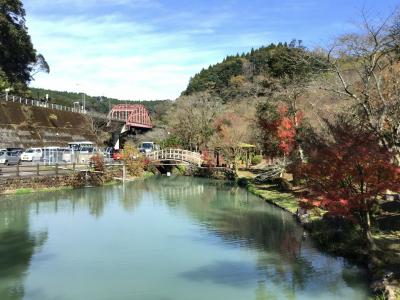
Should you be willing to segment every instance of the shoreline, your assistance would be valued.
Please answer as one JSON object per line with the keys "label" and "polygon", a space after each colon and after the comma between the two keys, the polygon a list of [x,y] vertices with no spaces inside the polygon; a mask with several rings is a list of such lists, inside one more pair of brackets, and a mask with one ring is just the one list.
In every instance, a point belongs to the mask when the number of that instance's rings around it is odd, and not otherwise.
{"label": "shoreline", "polygon": [[[21,195],[25,195],[33,193],[48,192],[71,190],[76,189],[97,186],[107,186],[119,184],[123,184],[123,180],[115,177],[98,185],[84,186],[78,186],[74,185],[74,178],[70,175],[56,175],[52,176],[40,176],[24,177],[4,178],[0,179],[0,183],[8,187],[10,186],[14,188],[8,188],[0,189],[0,196]],[[146,179],[155,175],[149,172],[145,172],[139,177],[127,177],[125,182],[129,182]]]}
{"label": "shoreline", "polygon": [[[299,225],[303,227],[321,250],[325,251],[333,255],[345,258],[365,268],[370,278],[368,278],[370,291],[374,298],[371,299],[377,299],[400,300],[400,283],[396,280],[389,282],[386,268],[376,263],[376,257],[365,252],[365,249],[358,248],[354,248],[348,245],[337,243],[332,240],[327,244],[321,243],[319,234],[316,230],[317,222],[326,223],[321,216],[317,217],[312,217],[307,222],[303,222],[298,213],[298,200],[293,193],[281,192],[268,185],[259,185],[249,182],[248,178],[243,177],[245,182],[241,184],[246,190],[268,203],[288,212],[295,218]],[[330,224],[324,224],[326,227]]]}

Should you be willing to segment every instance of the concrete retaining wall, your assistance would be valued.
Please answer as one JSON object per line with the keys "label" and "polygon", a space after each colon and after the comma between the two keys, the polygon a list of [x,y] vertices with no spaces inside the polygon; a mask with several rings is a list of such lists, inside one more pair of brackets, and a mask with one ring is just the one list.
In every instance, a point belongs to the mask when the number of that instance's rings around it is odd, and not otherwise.
{"label": "concrete retaining wall", "polygon": [[0,102],[0,148],[13,147],[21,147],[25,148],[33,146],[41,147],[48,146],[66,146],[69,142],[87,140],[97,142],[97,137],[91,130],[91,120],[80,114],[70,112],[47,109],[47,108],[27,106],[9,102]]}

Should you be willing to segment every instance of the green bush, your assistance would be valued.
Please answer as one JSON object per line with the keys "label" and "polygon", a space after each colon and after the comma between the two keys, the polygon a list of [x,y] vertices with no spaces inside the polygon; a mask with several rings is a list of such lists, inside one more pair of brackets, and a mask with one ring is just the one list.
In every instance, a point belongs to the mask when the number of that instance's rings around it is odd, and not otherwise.
{"label": "green bush", "polygon": [[178,165],[172,169],[171,172],[173,175],[177,175],[184,176],[186,172],[186,166],[182,165]]}
{"label": "green bush", "polygon": [[262,156],[260,155],[256,155],[251,158],[251,163],[252,165],[256,165],[260,163],[261,163],[262,159]]}
{"label": "green bush", "polygon": [[156,166],[154,164],[147,162],[145,167],[145,171],[148,172],[152,173],[153,175],[158,174],[160,173]]}
{"label": "green bush", "polygon": [[180,139],[176,136],[174,135],[170,135],[160,143],[161,149],[174,148],[180,148],[180,146],[182,143]]}

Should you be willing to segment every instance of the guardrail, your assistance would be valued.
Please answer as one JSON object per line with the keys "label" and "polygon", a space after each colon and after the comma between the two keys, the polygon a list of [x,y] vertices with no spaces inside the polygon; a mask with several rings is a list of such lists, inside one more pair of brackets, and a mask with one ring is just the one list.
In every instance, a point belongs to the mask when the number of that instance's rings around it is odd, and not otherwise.
{"label": "guardrail", "polygon": [[[28,177],[31,176],[52,176],[73,174],[78,172],[93,171],[93,169],[90,164],[63,164],[45,165],[38,163],[37,164],[25,165],[4,166],[0,167],[0,178]],[[105,167],[109,169],[115,167],[122,168],[125,166],[121,163],[114,163],[110,164],[106,164]]]}
{"label": "guardrail", "polygon": [[111,121],[125,122],[125,120],[120,118],[112,117],[109,115],[85,110],[80,107],[79,108],[71,107],[66,106],[48,102],[31,99],[21,97],[7,94],[0,94],[0,100],[8,102],[18,103],[22,105],[26,105],[30,106],[39,107],[50,109],[63,111],[82,114],[92,117],[106,120]]}

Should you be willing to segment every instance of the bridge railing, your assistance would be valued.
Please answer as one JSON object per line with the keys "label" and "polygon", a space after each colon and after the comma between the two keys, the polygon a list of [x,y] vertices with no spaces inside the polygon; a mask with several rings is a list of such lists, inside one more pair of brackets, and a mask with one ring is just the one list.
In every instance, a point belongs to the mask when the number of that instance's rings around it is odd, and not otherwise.
{"label": "bridge railing", "polygon": [[82,114],[92,117],[97,118],[122,122],[126,120],[114,117],[109,115],[85,110],[80,107],[78,108],[66,106],[48,102],[31,99],[26,98],[12,95],[4,94],[0,94],[0,100],[3,101],[17,103],[24,105],[39,107],[50,109],[63,111]]}
{"label": "bridge railing", "polygon": [[200,153],[194,152],[188,150],[176,149],[163,149],[146,154],[146,157],[151,161],[156,161],[169,160],[177,162],[187,163],[196,165],[201,166],[202,162],[203,162],[202,157]]}

